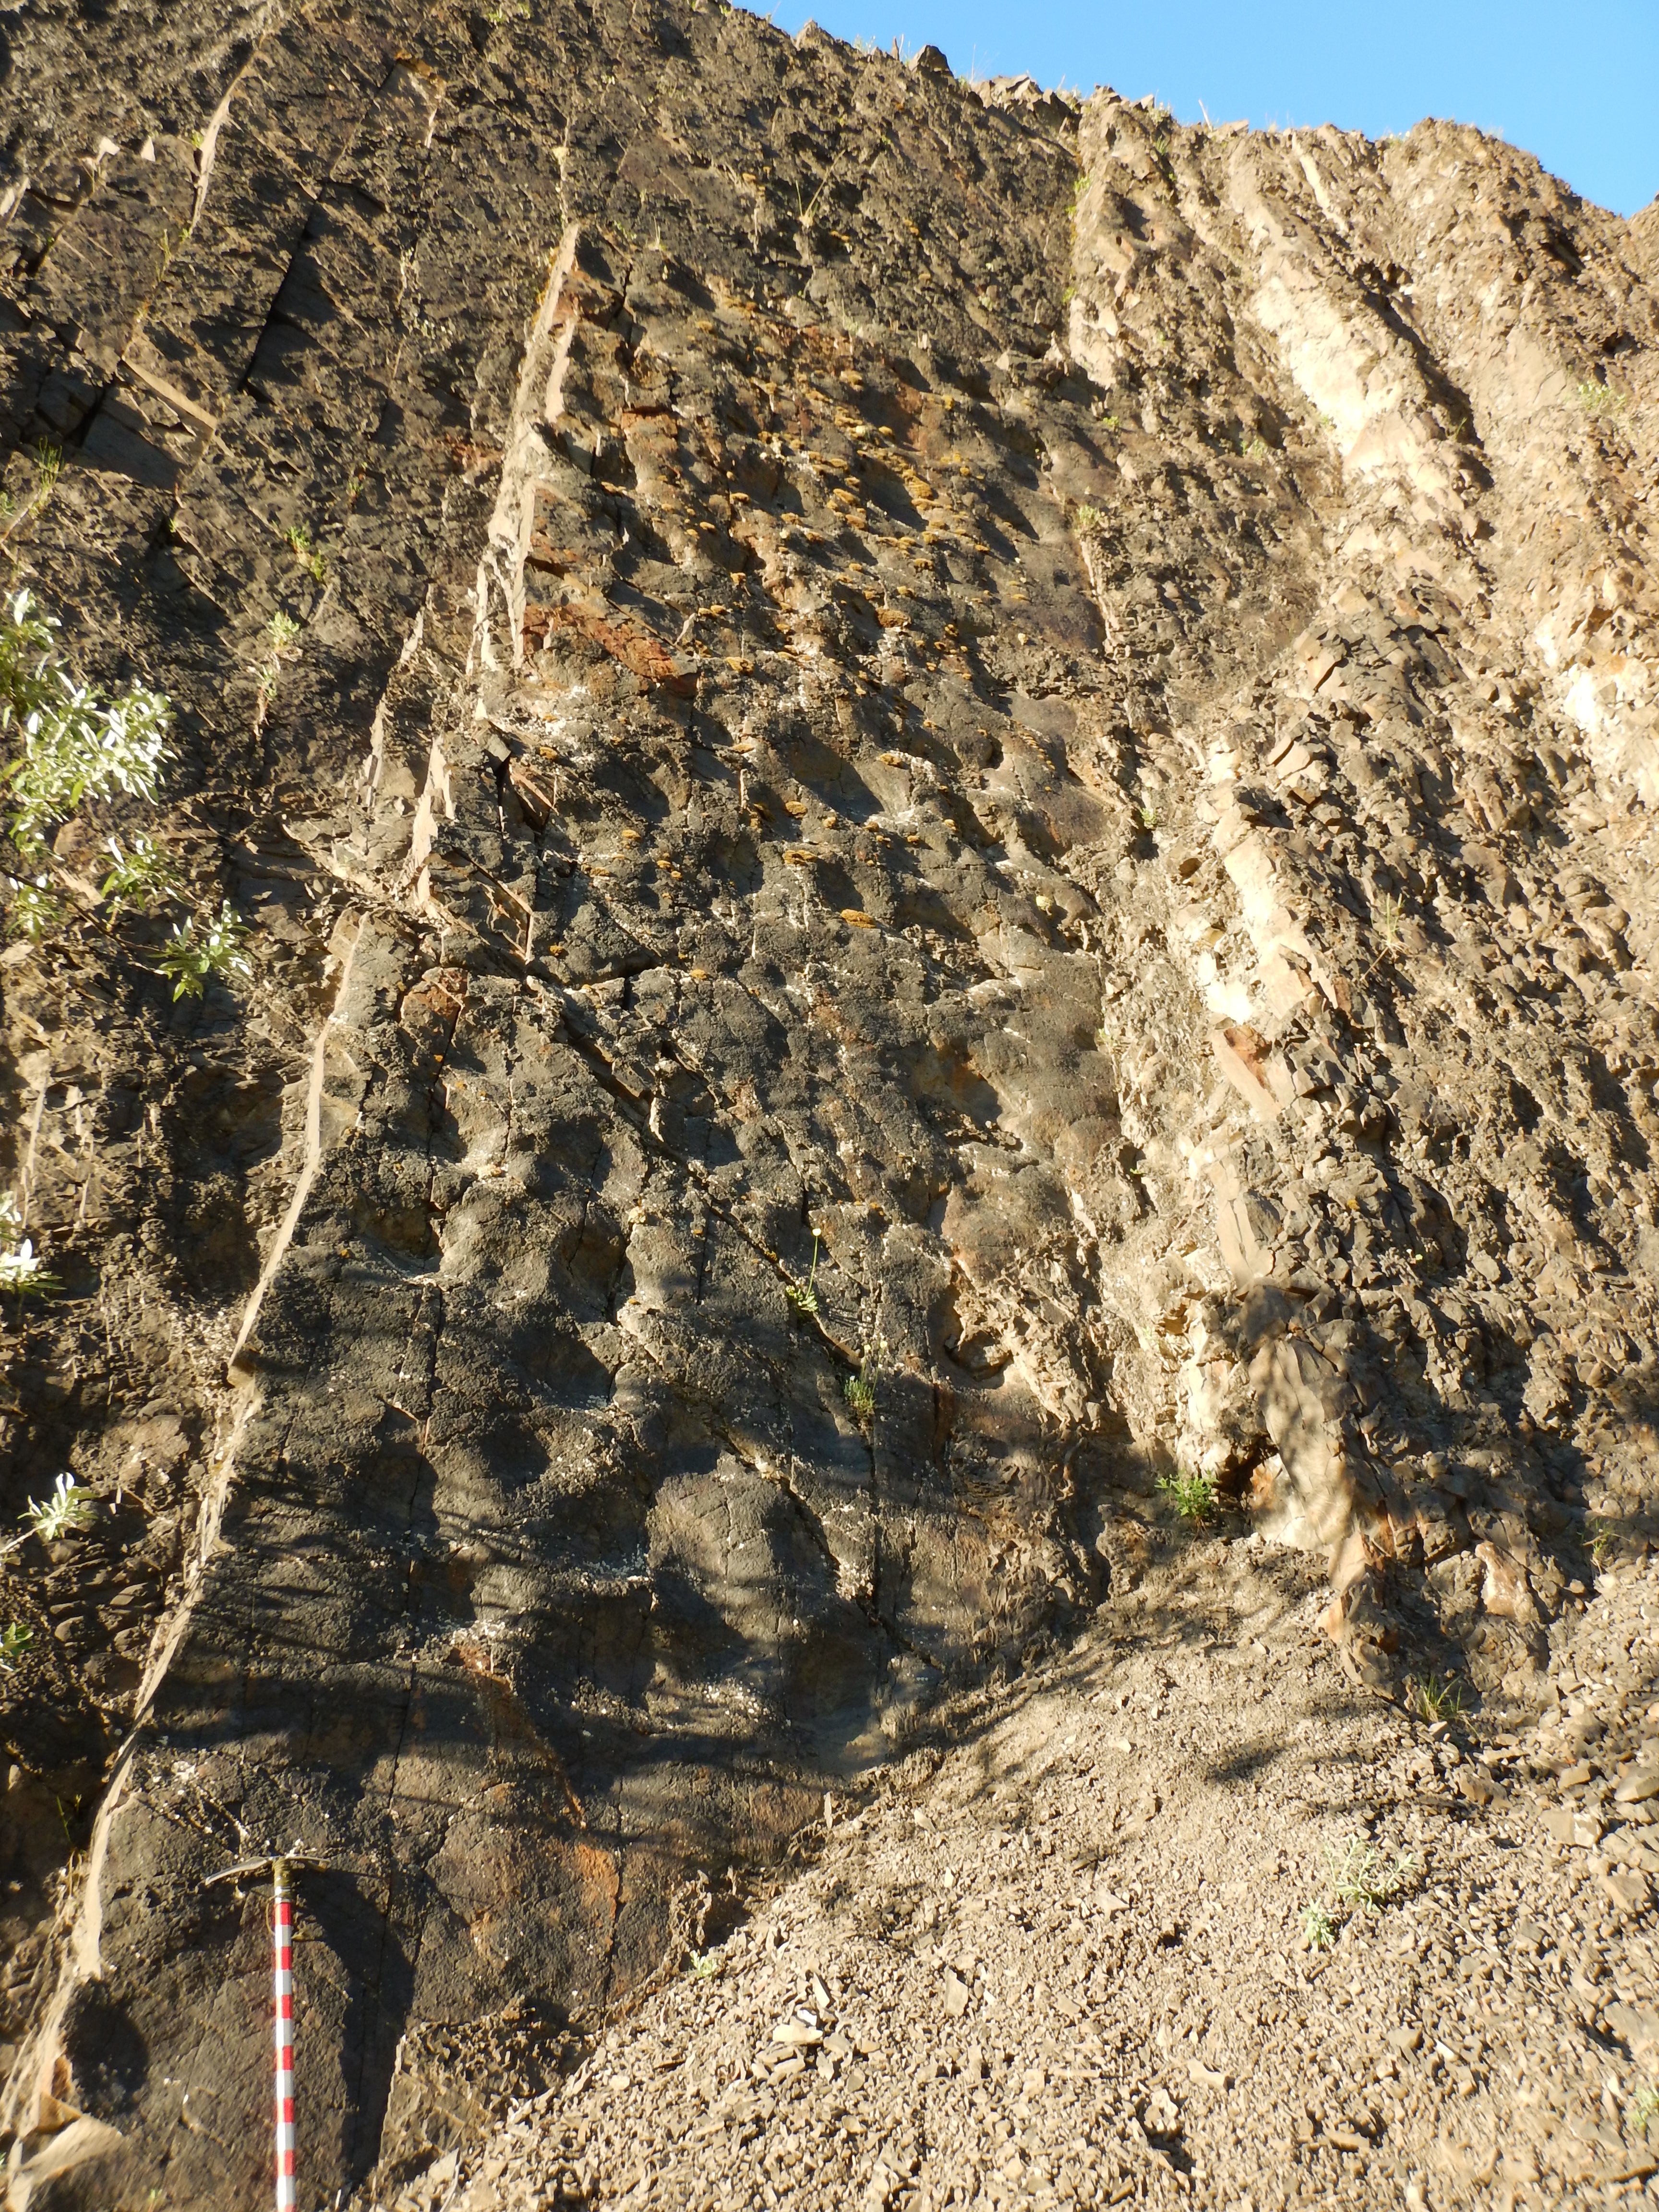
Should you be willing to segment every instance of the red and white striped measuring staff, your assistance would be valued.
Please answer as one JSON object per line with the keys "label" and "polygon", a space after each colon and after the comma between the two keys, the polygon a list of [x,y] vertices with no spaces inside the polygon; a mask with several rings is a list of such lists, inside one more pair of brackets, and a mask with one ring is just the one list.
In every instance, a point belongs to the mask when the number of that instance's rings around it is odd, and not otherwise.
{"label": "red and white striped measuring staff", "polygon": [[294,2095],[292,1960],[293,1905],[289,1863],[281,1857],[273,1860],[273,1981],[274,1998],[276,2212],[295,2212],[296,2200],[295,2100]]}
{"label": "red and white striped measuring staff", "polygon": [[307,1851],[297,1841],[289,1855],[242,1862],[204,1878],[204,1888],[224,1882],[241,1883],[270,1869],[273,1889],[273,1961],[275,2084],[276,2212],[296,2212],[296,2175],[293,2043],[293,1990],[292,1971],[293,1914],[292,1876],[295,1867],[325,1867],[328,1863]]}

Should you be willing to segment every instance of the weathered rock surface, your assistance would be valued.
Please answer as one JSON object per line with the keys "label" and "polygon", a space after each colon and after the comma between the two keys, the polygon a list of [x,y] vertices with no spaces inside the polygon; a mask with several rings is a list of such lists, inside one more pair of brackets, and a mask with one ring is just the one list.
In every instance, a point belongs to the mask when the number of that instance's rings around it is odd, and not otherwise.
{"label": "weathered rock surface", "polygon": [[[1025,1662],[1135,1575],[1158,1480],[1186,1468],[1330,1568],[1329,1629],[1354,1680],[1382,1688],[1451,1664],[1491,1703],[1536,1700],[1564,1592],[1597,1552],[1646,1543],[1656,1365],[1655,586],[1650,572],[1659,304],[1652,228],[1589,209],[1510,149],[1437,125],[1397,141],[1182,129],[1152,109],[960,81],[729,13],[509,3],[488,14],[362,6],[34,13],[5,32],[4,549],[88,678],[166,690],[181,756],[153,827],[205,903],[228,897],[255,923],[253,979],[175,1006],[152,963],[159,927],[93,915],[3,955],[12,1188],[64,1291],[5,1317],[9,1510],[71,1468],[103,1507],[91,1532],[9,1557],[6,1604],[35,1641],[5,1679],[13,2196],[46,2205],[252,2203],[265,2189],[269,2074],[263,1894],[206,1877],[276,1848],[305,1850],[301,2165],[319,2193],[410,2172],[483,2124],[445,2039],[492,2038],[532,2074],[700,1936],[703,1870],[764,1858],[955,1684]],[[72,871],[140,811],[88,807],[57,842]]]}

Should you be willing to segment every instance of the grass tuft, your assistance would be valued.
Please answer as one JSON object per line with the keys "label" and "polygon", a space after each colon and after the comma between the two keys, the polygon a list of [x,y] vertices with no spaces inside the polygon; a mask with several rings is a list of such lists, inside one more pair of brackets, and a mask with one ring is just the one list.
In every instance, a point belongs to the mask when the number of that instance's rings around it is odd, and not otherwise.
{"label": "grass tuft", "polygon": [[36,487],[32,504],[37,514],[45,508],[55,489],[62,471],[64,456],[62,447],[52,441],[42,440],[30,450],[36,471]]}
{"label": "grass tuft", "polygon": [[1408,1679],[1406,1692],[1407,1708],[1428,1724],[1456,1717],[1462,1711],[1462,1692],[1455,1681],[1449,1678],[1443,1682],[1437,1682],[1431,1676]]}

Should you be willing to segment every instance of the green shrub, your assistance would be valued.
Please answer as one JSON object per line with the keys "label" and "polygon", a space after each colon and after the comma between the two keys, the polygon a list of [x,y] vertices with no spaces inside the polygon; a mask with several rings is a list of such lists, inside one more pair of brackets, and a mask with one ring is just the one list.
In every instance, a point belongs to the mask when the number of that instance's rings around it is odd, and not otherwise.
{"label": "green shrub", "polygon": [[1383,1905],[1398,1897],[1417,1876],[1417,1860],[1403,1854],[1390,1867],[1376,1847],[1364,1837],[1354,1836],[1327,1848],[1328,1887],[1334,1904],[1347,1911],[1375,1915]]}
{"label": "green shrub", "polygon": [[91,687],[74,684],[57,659],[53,635],[59,625],[39,614],[30,592],[15,593],[0,622],[0,734],[16,728],[21,736],[21,751],[0,774],[9,806],[6,831],[21,853],[43,851],[48,828],[69,817],[84,799],[129,796],[152,801],[159,789],[164,763],[172,756],[167,742],[171,711],[165,697],[136,684],[114,701],[102,702]]}
{"label": "green shrub", "polygon": [[247,931],[245,924],[227,901],[218,918],[202,925],[192,915],[176,926],[156,958],[161,971],[174,984],[173,999],[202,996],[210,978],[228,978],[234,974],[247,976],[252,972],[246,951]]}
{"label": "green shrub", "polygon": [[1305,1906],[1302,1917],[1303,1937],[1310,1948],[1324,1950],[1333,1944],[1340,1925],[1358,1915],[1374,1917],[1386,1904],[1397,1899],[1417,1879],[1420,1869],[1415,1857],[1402,1854],[1390,1864],[1367,1837],[1357,1835],[1328,1844],[1325,1855],[1325,1893]]}
{"label": "green shrub", "polygon": [[42,875],[32,879],[11,878],[12,894],[7,913],[7,931],[9,935],[38,942],[58,927],[64,917],[62,905],[51,893],[49,877]]}
{"label": "green shrub", "polygon": [[[57,621],[45,616],[27,590],[15,593],[0,611],[0,737],[16,732],[21,749],[0,773],[4,835],[26,865],[24,871],[0,868],[9,891],[5,921],[9,933],[39,940],[63,922],[65,909],[53,891],[54,867],[47,833],[86,800],[128,797],[154,802],[168,759],[171,708],[166,697],[137,683],[112,701],[71,681],[57,653]],[[188,917],[175,927],[157,961],[179,997],[201,995],[209,977],[249,973],[246,926],[227,903],[215,920]],[[184,887],[170,855],[141,831],[125,848],[113,836],[104,841],[112,862],[100,892],[113,910],[127,905],[148,911],[166,900],[184,901]],[[274,688],[277,659],[299,635],[299,624],[279,612],[270,622],[270,685]],[[21,1255],[0,1251],[0,1289],[19,1286]]]}
{"label": "green shrub", "polygon": [[1190,1473],[1179,1468],[1172,1474],[1160,1478],[1157,1487],[1172,1497],[1178,1516],[1194,1528],[1205,1525],[1214,1511],[1217,1502],[1216,1478],[1206,1472]]}
{"label": "green shrub", "polygon": [[0,737],[16,736],[20,750],[0,772],[3,831],[24,866],[0,870],[9,888],[5,926],[9,934],[39,941],[64,920],[64,906],[53,894],[49,832],[87,799],[126,796],[154,800],[167,759],[170,709],[167,699],[138,684],[112,702],[70,679],[57,653],[57,621],[43,615],[31,592],[21,589],[0,607]]}
{"label": "green shrub", "polygon": [[100,896],[113,906],[130,905],[148,912],[165,900],[179,898],[182,886],[172,858],[143,833],[138,833],[125,853],[114,837],[105,841],[113,863],[101,886]]}
{"label": "green shrub", "polygon": [[1305,1908],[1303,1917],[1303,1930],[1305,1942],[1310,1948],[1323,1950],[1330,1947],[1334,1939],[1335,1924],[1327,1906],[1319,1902],[1313,1902]]}

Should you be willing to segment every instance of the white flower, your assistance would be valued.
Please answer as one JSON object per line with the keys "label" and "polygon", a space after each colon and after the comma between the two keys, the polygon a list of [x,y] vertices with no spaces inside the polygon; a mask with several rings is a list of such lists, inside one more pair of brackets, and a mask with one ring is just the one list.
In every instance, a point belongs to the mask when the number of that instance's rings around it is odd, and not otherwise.
{"label": "white flower", "polygon": [[31,1241],[25,1237],[15,1250],[0,1251],[0,1291],[25,1287],[37,1281],[41,1273],[41,1262],[33,1252]]}

